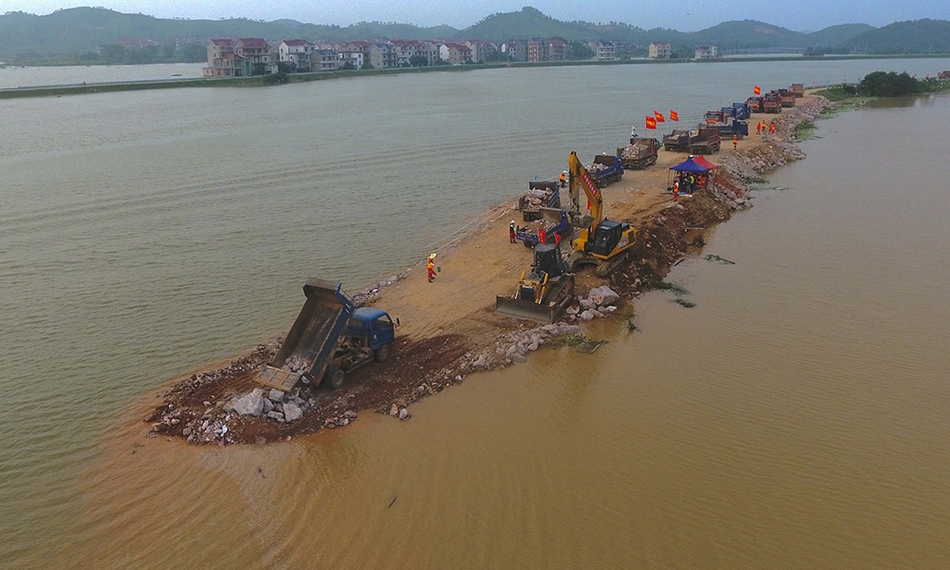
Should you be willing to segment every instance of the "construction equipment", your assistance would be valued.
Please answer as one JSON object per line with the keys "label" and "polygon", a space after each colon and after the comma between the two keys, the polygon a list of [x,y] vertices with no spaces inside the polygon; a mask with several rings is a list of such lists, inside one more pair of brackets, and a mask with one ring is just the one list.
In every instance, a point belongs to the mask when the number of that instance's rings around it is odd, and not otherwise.
{"label": "construction equipment", "polygon": [[721,137],[736,137],[741,140],[749,133],[747,121],[737,120],[731,117],[727,117],[725,122],[701,125],[701,127],[708,128],[715,128],[719,133]]}
{"label": "construction equipment", "polygon": [[617,153],[620,157],[624,168],[635,169],[643,169],[656,163],[658,154],[659,142],[656,138],[631,138],[631,143],[625,147],[617,148]]}
{"label": "construction equipment", "polygon": [[303,287],[307,299],[272,362],[266,365],[258,376],[258,381],[265,385],[289,392],[301,378],[307,377],[315,388],[325,381],[333,389],[342,386],[347,373],[372,360],[383,363],[391,354],[397,325],[385,311],[371,308],[356,308],[354,303],[341,289],[341,285],[312,277]]}
{"label": "construction equipment", "polygon": [[[635,242],[636,234],[635,230],[629,223],[610,220],[605,218],[602,195],[586,169],[577,157],[575,151],[569,155],[569,185],[571,201],[571,213],[572,223],[581,228],[572,244],[574,250],[568,261],[571,272],[584,265],[596,265],[596,275],[605,277],[624,261]],[[590,209],[590,216],[581,216],[579,197],[580,187],[585,191]]]}
{"label": "construction equipment", "polygon": [[753,97],[749,97],[746,102],[749,108],[750,112],[755,112],[760,113],[765,111],[764,102],[764,97],[760,96],[755,96]]}
{"label": "construction equipment", "polygon": [[790,86],[790,91],[794,94],[796,98],[801,98],[804,96],[805,90],[803,83],[795,83]]}
{"label": "construction equipment", "polygon": [[698,134],[694,131],[692,132],[688,130],[675,129],[668,135],[663,135],[663,143],[665,151],[684,152],[688,152],[690,143],[695,135]]}
{"label": "construction equipment", "polygon": [[764,97],[763,106],[763,111],[766,113],[781,113],[782,109],[782,102],[780,96],[775,92],[770,92]]}
{"label": "construction equipment", "polygon": [[557,321],[568,306],[572,303],[575,284],[574,275],[569,272],[567,264],[562,257],[559,247],[551,244],[538,244],[534,250],[534,260],[529,271],[522,272],[517,289],[512,296],[496,296],[496,311],[505,315],[545,323],[552,323]]}
{"label": "construction equipment", "polygon": [[565,237],[569,238],[573,229],[569,221],[567,212],[562,209],[546,208],[539,208],[539,215],[542,221],[536,229],[532,230],[527,226],[516,228],[516,240],[520,241],[527,247],[534,247],[540,243],[553,243],[557,245]]}
{"label": "construction equipment", "polygon": [[541,218],[540,208],[553,208],[557,209],[561,207],[560,194],[558,183],[554,181],[530,181],[528,192],[519,198],[519,205],[518,209],[522,212],[522,217],[523,221],[533,221]]}
{"label": "construction equipment", "polygon": [[710,154],[720,151],[721,137],[717,128],[699,127],[697,136],[689,142],[689,152],[692,154]]}
{"label": "construction equipment", "polygon": [[619,155],[598,154],[594,158],[588,170],[592,178],[598,187],[603,187],[614,181],[618,181],[622,178],[624,166]]}

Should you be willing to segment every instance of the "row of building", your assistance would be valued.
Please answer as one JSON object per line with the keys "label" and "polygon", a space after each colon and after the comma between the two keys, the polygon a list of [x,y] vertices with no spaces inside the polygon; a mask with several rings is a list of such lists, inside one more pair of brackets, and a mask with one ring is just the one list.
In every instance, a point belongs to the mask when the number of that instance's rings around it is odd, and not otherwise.
{"label": "row of building", "polygon": [[[531,62],[565,61],[571,57],[568,44],[560,38],[515,40],[497,44],[481,40],[468,40],[463,42],[406,40],[368,41],[364,40],[339,43],[313,43],[303,40],[284,40],[276,44],[257,37],[236,39],[211,39],[207,45],[207,66],[203,71],[204,77],[236,77],[274,73],[283,68],[298,72],[332,72],[341,69],[382,69],[439,65],[457,65],[498,61]],[[615,61],[623,46],[615,42],[593,41],[586,44],[594,52],[594,59],[602,61]],[[650,58],[669,58],[672,52],[668,43],[655,42],[650,45]],[[696,50],[696,58],[716,57],[716,47],[704,46]]]}

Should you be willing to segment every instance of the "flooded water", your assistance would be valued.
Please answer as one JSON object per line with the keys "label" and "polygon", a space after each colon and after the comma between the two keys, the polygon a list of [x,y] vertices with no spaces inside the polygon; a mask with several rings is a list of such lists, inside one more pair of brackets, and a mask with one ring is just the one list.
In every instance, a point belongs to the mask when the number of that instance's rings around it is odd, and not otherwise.
{"label": "flooded water", "polygon": [[[0,102],[0,120],[12,137],[0,148],[3,206],[0,216],[0,309],[4,315],[0,474],[0,566],[102,568],[496,567],[505,568],[938,568],[950,566],[950,436],[947,335],[950,264],[945,187],[950,168],[936,150],[949,143],[950,98],[943,96],[842,114],[819,122],[818,138],[803,145],[810,158],[774,173],[750,210],[717,229],[706,251],[737,262],[731,266],[690,258],[670,275],[696,307],[677,306],[669,293],[651,293],[636,303],[638,332],[626,331],[619,320],[598,323],[592,334],[610,341],[592,356],[565,349],[546,351],[509,370],[479,375],[415,407],[410,423],[364,413],[352,428],[265,447],[199,449],[143,438],[136,422],[152,402],[140,398],[174,375],[237,353],[284,330],[299,307],[299,283],[316,273],[361,285],[400,271],[483,208],[516,194],[526,180],[559,172],[569,149],[586,156],[620,144],[643,112],[670,106],[692,123],[708,108],[744,98],[751,86],[841,81],[839,62],[791,62],[776,69],[766,63],[513,70],[354,79],[272,89],[180,90]],[[950,67],[947,59],[843,62],[854,66],[923,74]]]}

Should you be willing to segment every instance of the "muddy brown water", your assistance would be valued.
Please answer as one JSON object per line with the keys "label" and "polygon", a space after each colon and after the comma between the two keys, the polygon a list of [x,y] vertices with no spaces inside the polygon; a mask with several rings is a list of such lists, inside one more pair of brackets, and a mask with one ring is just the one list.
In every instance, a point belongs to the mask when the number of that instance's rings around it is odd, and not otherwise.
{"label": "muddy brown water", "polygon": [[[732,265],[690,257],[669,275],[695,308],[679,306],[672,292],[650,293],[637,303],[636,333],[617,320],[597,322],[590,334],[609,341],[591,356],[565,348],[534,354],[527,364],[475,377],[413,407],[409,423],[366,413],[351,427],[277,445],[200,449],[162,440],[144,440],[137,421],[152,402],[128,404],[177,373],[240,350],[283,329],[299,306],[297,287],[315,264],[363,284],[399,270],[463,220],[456,208],[476,210],[518,192],[527,161],[541,173],[557,174],[567,139],[592,153],[629,131],[610,118],[593,127],[564,112],[592,97],[579,87],[550,95],[555,124],[535,120],[498,132],[538,104],[530,85],[569,73],[562,69],[498,75],[512,108],[493,118],[492,75],[450,74],[446,79],[395,78],[386,88],[455,101],[459,92],[482,88],[485,101],[416,108],[386,120],[324,85],[293,89],[321,110],[306,122],[289,111],[275,122],[206,109],[245,104],[246,91],[174,95],[159,92],[8,102],[1,112],[18,139],[0,155],[5,174],[0,253],[5,364],[0,519],[5,536],[0,566],[129,568],[470,567],[533,568],[938,568],[950,565],[950,392],[946,328],[950,288],[948,165],[934,149],[946,148],[950,101],[945,95],[852,112],[819,122],[818,138],[804,143],[809,159],[779,170],[755,195],[755,208],[715,230],[705,251],[736,262]],[[347,168],[361,166],[340,146],[388,142],[398,131],[419,136],[363,171],[358,185]],[[367,226],[399,237],[400,247],[384,251],[359,247]],[[556,131],[533,159],[506,159],[513,149]],[[488,124],[457,135],[473,104],[483,104]],[[619,84],[597,96],[597,104],[613,105],[632,88]],[[348,141],[332,147],[303,143],[340,130]],[[714,100],[708,96],[675,103],[700,115]],[[455,176],[486,180],[472,192],[450,185]],[[287,92],[263,91],[254,104],[278,103]],[[262,148],[271,153],[252,173],[242,169]],[[750,84],[765,73],[750,66],[739,73]],[[665,101],[668,94],[658,87],[637,96]],[[734,87],[722,85],[719,100],[739,99]],[[363,183],[377,199],[346,194]],[[589,80],[605,78],[599,68],[576,71]],[[335,228],[326,243],[316,227]],[[786,69],[767,72],[791,83]],[[390,191],[402,200],[379,204]],[[921,60],[920,75],[935,62]]]}

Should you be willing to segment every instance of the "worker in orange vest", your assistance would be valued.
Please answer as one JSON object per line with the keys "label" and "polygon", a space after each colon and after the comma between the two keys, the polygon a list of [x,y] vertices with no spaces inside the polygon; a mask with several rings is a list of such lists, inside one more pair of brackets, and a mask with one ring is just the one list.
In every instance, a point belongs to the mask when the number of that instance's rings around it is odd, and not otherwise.
{"label": "worker in orange vest", "polygon": [[733,143],[734,149],[735,151],[737,149],[737,145],[738,139],[737,135],[734,135],[733,139]]}
{"label": "worker in orange vest", "polygon": [[771,122],[769,126],[769,134],[774,134],[776,129],[776,126],[774,122]]}
{"label": "worker in orange vest", "polygon": [[436,271],[434,261],[436,254],[432,253],[428,258],[427,265],[427,269],[428,281],[432,282],[436,276]]}

